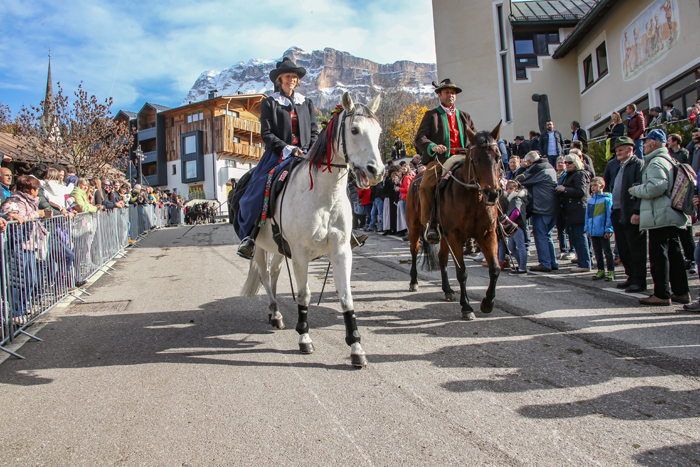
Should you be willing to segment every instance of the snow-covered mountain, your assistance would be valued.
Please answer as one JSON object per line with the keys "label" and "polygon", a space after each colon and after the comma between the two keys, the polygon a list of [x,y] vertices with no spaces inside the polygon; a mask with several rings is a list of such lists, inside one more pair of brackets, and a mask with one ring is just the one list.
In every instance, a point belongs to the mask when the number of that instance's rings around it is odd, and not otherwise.
{"label": "snow-covered mountain", "polygon": [[301,82],[300,92],[313,100],[314,104],[317,108],[331,108],[340,103],[343,92],[348,91],[354,99],[364,102],[384,89],[399,88],[428,97],[433,95],[432,81],[437,81],[436,65],[406,61],[398,61],[391,64],[380,64],[329,48],[311,52],[305,52],[295,46],[285,51],[282,57],[274,60],[260,59],[252,59],[246,63],[240,62],[220,72],[208,71],[201,74],[183,101],[183,104],[207,99],[209,91],[217,90],[219,95],[263,93],[270,94],[273,87],[268,74],[284,56],[290,58],[296,63],[306,68],[307,73]]}

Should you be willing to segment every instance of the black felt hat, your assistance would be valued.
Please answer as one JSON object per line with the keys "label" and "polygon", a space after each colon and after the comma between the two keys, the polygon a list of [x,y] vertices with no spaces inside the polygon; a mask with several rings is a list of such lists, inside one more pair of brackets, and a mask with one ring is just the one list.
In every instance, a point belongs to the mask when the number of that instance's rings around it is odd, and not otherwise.
{"label": "black felt hat", "polygon": [[435,93],[439,94],[441,90],[446,89],[454,89],[457,93],[461,93],[462,89],[457,86],[453,83],[452,83],[450,79],[445,79],[440,82],[439,86],[434,80],[432,83],[435,88]]}
{"label": "black felt hat", "polygon": [[276,64],[276,68],[271,71],[269,75],[271,81],[272,81],[274,84],[279,76],[285,73],[296,73],[299,77],[300,81],[304,77],[306,73],[306,69],[302,67],[298,66],[288,57],[284,57],[282,61]]}

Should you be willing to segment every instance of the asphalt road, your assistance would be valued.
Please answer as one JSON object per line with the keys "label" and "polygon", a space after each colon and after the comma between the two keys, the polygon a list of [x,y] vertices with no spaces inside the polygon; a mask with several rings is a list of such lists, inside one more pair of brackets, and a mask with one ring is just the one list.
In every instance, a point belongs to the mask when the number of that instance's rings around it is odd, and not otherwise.
{"label": "asphalt road", "polygon": [[[700,315],[679,311],[679,307],[639,308],[636,298],[617,293],[611,284],[590,281],[591,274],[570,275],[565,268],[554,274],[500,277],[494,313],[462,322],[458,304],[443,302],[437,274],[420,273],[420,291],[408,293],[407,243],[374,234],[363,248],[355,250],[352,287],[362,342],[370,363],[364,370],[352,369],[337,298],[330,278],[322,304],[315,307],[327,262],[321,259],[311,265],[312,306],[308,315],[316,353],[302,356],[297,350],[296,311],[284,268],[280,283],[280,306],[288,328],[277,332],[267,324],[267,299],[238,297],[249,264],[236,256],[230,225],[168,228],[151,234],[117,264],[111,276],[101,276],[89,289],[88,303],[50,312],[34,329],[45,342],[28,342],[20,349],[26,360],[6,359],[0,366],[0,398],[3,402],[0,465],[270,465],[299,466],[494,465],[603,465],[687,466],[700,464]],[[487,285],[487,270],[473,261],[469,267],[469,293],[476,310]],[[698,279],[691,276],[691,293],[698,295]]]}

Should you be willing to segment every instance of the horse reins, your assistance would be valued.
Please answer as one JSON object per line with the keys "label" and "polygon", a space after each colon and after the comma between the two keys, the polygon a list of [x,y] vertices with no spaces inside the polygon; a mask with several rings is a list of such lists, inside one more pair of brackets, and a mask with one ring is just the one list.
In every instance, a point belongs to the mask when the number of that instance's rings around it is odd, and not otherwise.
{"label": "horse reins", "polygon": [[[467,148],[452,148],[453,150],[466,151],[466,155],[469,159],[470,164],[468,174],[469,182],[473,179],[474,183],[466,183],[456,178],[452,172],[447,170],[437,157],[436,160],[438,163],[446,173],[446,177],[452,178],[453,181],[467,189],[476,189],[479,191],[484,191],[480,184],[478,176],[476,172],[475,162],[473,157],[471,157],[471,149],[486,148],[492,146],[497,146],[497,142],[493,142],[491,143],[487,143],[480,145],[472,145]],[[482,202],[489,206],[492,206],[496,203],[490,204],[485,201]],[[497,191],[500,192],[500,184]]]}

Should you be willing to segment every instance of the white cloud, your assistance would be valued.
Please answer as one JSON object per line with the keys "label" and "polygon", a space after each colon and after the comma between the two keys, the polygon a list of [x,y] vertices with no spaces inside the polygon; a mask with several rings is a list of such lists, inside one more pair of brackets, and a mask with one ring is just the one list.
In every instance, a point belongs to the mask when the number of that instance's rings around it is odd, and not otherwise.
{"label": "white cloud", "polygon": [[389,63],[399,60],[435,62],[431,0],[397,1],[299,0],[295,2],[283,2],[278,0],[236,1],[227,0],[152,2],[113,2],[105,0],[48,0],[30,5],[16,0],[3,0],[0,5],[0,30],[6,40],[0,44],[0,81],[17,89],[28,87],[37,90],[38,99],[29,103],[36,104],[43,97],[48,47],[52,48],[52,65],[55,81],[61,81],[65,91],[72,92],[81,81],[85,89],[101,98],[111,94],[115,101],[115,108],[140,108],[145,100],[174,104],[181,101],[198,76],[205,70],[221,70],[241,61],[257,58],[277,59],[288,47],[297,46],[308,51],[331,47],[381,63]]}

